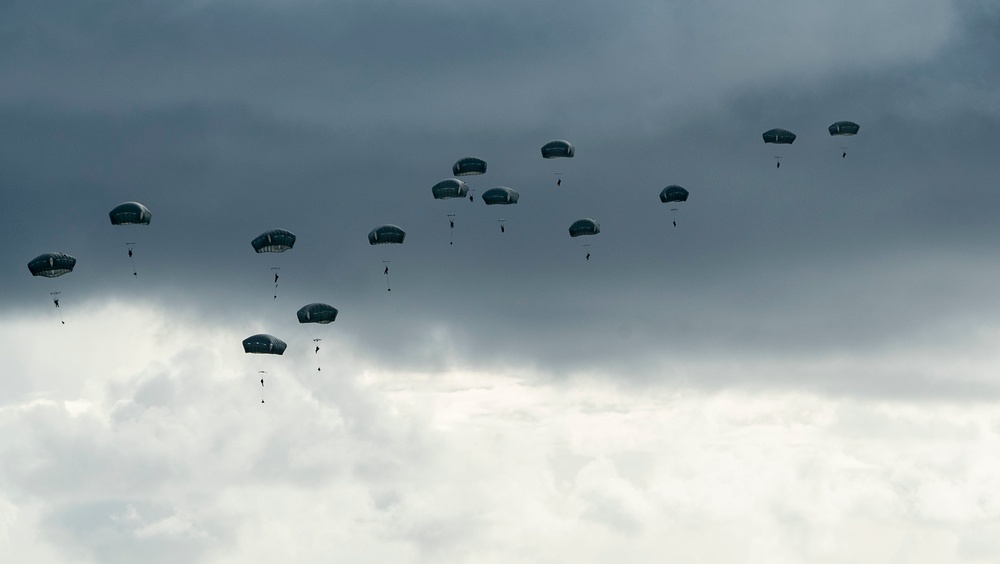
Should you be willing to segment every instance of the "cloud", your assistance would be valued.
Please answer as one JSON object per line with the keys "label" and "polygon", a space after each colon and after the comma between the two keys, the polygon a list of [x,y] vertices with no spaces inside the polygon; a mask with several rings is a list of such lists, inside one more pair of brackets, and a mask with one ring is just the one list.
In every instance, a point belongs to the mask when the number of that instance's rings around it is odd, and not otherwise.
{"label": "cloud", "polygon": [[[396,561],[843,561],[987,562],[996,551],[995,421],[997,309],[990,300],[998,273],[994,139],[997,12],[985,3],[841,4],[754,2],[738,6],[641,3],[609,11],[606,3],[459,3],[136,3],[95,7],[11,2],[0,25],[0,185],[4,189],[0,335],[8,351],[1,357],[0,542],[16,561]],[[477,201],[435,202],[428,193],[458,158],[473,154],[487,158],[490,173],[471,180]],[[107,224],[107,210],[125,200],[140,200],[154,210],[153,224],[128,234]],[[46,251],[66,251],[80,260],[74,273],[48,281],[29,276],[26,261]],[[276,226],[298,234],[296,248],[281,255],[252,253],[249,239]],[[282,357],[243,354],[240,340],[267,331],[290,343]],[[386,221],[405,227],[408,243],[393,250],[368,246],[364,234]],[[759,132],[777,125],[799,133],[778,169]],[[336,324],[298,325],[293,311],[316,300],[341,309]],[[477,199],[494,184],[520,190],[520,204],[498,211]],[[575,142],[574,160],[542,161],[537,148],[557,136]],[[579,217],[595,217],[603,228],[586,249],[565,231]],[[673,214],[655,195],[673,182],[689,188],[692,197]],[[826,125],[841,118],[861,122],[861,134],[847,140],[827,136]],[[134,238],[137,277],[122,245]],[[392,260],[392,292],[387,292],[382,260]],[[281,286],[273,299],[272,267],[281,267]],[[446,213],[457,214],[450,246]]]}
{"label": "cloud", "polygon": [[[317,353],[293,348],[273,362],[263,391],[254,378],[257,357],[239,351],[239,335],[228,326],[206,327],[193,339],[184,314],[116,306],[93,314],[92,321],[136,351],[116,371],[99,370],[102,359],[77,353],[76,379],[62,378],[63,369],[42,374],[49,392],[16,396],[0,412],[11,438],[2,449],[6,531],[37,531],[13,542],[21,551],[38,542],[52,555],[75,554],[84,561],[126,561],[152,552],[206,563],[240,557],[252,562],[284,551],[306,559],[335,554],[365,559],[498,561],[531,554],[564,554],[593,562],[616,547],[642,559],[695,553],[722,534],[734,551],[789,561],[808,559],[821,562],[857,558],[886,540],[840,543],[860,523],[899,533],[888,541],[901,549],[913,535],[924,535],[925,555],[913,554],[913,562],[988,559],[990,523],[998,509],[989,456],[1000,437],[990,405],[912,398],[881,400],[743,389],[703,392],[674,385],[648,386],[641,390],[599,377],[551,383],[502,371],[400,372],[373,369],[346,359],[316,372]],[[705,551],[707,561],[729,554],[721,546]],[[763,379],[762,367],[743,367]]]}

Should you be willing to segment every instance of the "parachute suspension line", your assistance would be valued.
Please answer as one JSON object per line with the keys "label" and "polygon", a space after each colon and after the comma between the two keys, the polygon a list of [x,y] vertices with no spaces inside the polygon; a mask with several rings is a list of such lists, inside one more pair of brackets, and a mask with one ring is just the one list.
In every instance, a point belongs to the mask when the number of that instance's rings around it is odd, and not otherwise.
{"label": "parachute suspension line", "polygon": [[453,246],[453,236],[455,224],[454,223],[454,218],[456,214],[452,213],[448,213],[450,228],[450,240],[449,244]]}
{"label": "parachute suspension line", "polygon": [[66,325],[61,312],[59,300],[57,296],[62,293],[59,291],[55,291],[50,293],[50,295],[53,296],[53,301],[59,315],[60,319],[62,325]]}
{"label": "parachute suspension line", "polygon": [[389,281],[389,269],[388,264],[392,261],[386,260],[382,260],[383,264],[385,264],[384,270],[384,274],[386,277],[387,287],[387,291],[391,291],[391,287]]}
{"label": "parachute suspension line", "polygon": [[133,277],[137,276],[137,271],[135,266],[133,254],[133,250],[135,245],[135,241],[130,241],[125,243],[127,247],[127,253],[131,263],[133,270]]}
{"label": "parachute suspension line", "polygon": [[[317,338],[313,339],[313,341],[316,344],[314,354],[318,354],[320,348],[318,343],[323,339]],[[317,357],[317,371],[321,371],[321,368]]]}
{"label": "parachute suspension line", "polygon": [[677,226],[676,217],[676,213],[678,210],[678,208],[671,208],[671,209],[673,216],[673,221],[672,219],[673,227],[676,228]]}
{"label": "parachute suspension line", "polygon": [[[589,261],[591,255],[589,250],[587,250],[586,254],[585,259]],[[591,247],[591,244],[585,244],[582,246],[586,249],[590,249],[588,248]]]}
{"label": "parachute suspension line", "polygon": [[848,147],[847,146],[843,146],[841,147],[842,153],[842,158],[846,158],[847,150]]}
{"label": "parachute suspension line", "polygon": [[278,271],[280,270],[280,267],[271,267],[271,269],[274,273],[274,291],[273,300],[276,300],[277,296],[278,283],[279,279]]}
{"label": "parachute suspension line", "polygon": [[502,234],[505,233],[505,227],[506,219],[500,218],[502,219],[498,219],[498,221],[500,225],[500,231]]}

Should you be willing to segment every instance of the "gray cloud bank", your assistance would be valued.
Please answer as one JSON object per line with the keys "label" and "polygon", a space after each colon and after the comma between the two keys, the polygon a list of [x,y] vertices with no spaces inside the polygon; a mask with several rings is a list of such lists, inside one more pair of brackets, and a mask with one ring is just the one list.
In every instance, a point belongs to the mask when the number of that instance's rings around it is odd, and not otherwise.
{"label": "gray cloud bank", "polygon": [[[40,252],[63,250],[81,259],[77,271],[59,281],[68,307],[82,298],[188,303],[197,315],[272,326],[311,300],[337,305],[356,345],[390,364],[505,362],[512,354],[556,373],[620,370],[655,379],[676,360],[722,357],[801,358],[871,354],[968,338],[960,333],[940,335],[939,327],[992,325],[997,309],[985,300],[995,275],[995,165],[988,147],[998,124],[994,101],[996,13],[987,5],[936,4],[905,27],[896,20],[904,4],[865,8],[868,18],[847,18],[849,7],[775,7],[764,2],[713,14],[639,3],[634,10],[609,13],[598,3],[464,9],[448,4],[249,5],[143,3],[99,7],[13,4],[3,33],[5,86],[0,87],[0,175],[8,200],[3,216],[13,235],[3,252],[8,303],[23,313],[41,308],[49,287],[27,277],[22,264]],[[489,174],[470,180],[478,195],[492,185],[509,185],[523,194],[510,210],[430,199],[430,186],[449,175],[452,161],[472,153],[488,159]],[[129,198],[144,202],[155,212],[151,228],[123,235],[106,223],[106,210]],[[256,256],[248,248],[251,237],[278,226],[299,234],[297,248],[280,256]],[[388,221],[409,231],[406,245],[386,251],[366,246],[366,231]],[[800,133],[775,171],[772,147],[760,143],[759,132],[777,125]],[[537,147],[556,136],[572,139],[579,151],[573,161],[542,162]],[[582,241],[566,237],[568,223],[588,215],[603,224],[584,262]],[[655,194],[670,182],[685,185],[693,195],[678,211],[679,229]],[[841,139],[826,136],[825,126],[838,119],[855,119],[863,128],[841,160]],[[428,351],[423,329],[442,325],[456,344],[448,352]],[[139,281],[128,280],[122,242],[136,236]],[[268,304],[270,266],[282,267],[281,308]],[[387,296],[379,273],[384,259],[392,259],[393,296]],[[446,213],[456,213],[455,245],[447,246]],[[552,186],[555,170],[562,170],[565,187]],[[495,221],[509,221],[501,238]]]}

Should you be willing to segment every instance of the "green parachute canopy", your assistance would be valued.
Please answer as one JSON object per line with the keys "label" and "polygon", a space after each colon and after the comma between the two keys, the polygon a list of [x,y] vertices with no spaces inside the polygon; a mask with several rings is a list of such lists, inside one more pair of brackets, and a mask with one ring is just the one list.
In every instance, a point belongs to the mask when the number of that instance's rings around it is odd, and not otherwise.
{"label": "green parachute canopy", "polygon": [[844,136],[854,135],[858,133],[860,128],[859,124],[851,121],[839,121],[830,125],[828,129],[831,136],[843,135]]}
{"label": "green parachute canopy", "polygon": [[687,200],[689,195],[688,191],[682,187],[677,185],[669,185],[661,191],[659,196],[662,203],[675,202],[683,202]]}
{"label": "green parachute canopy", "polygon": [[243,345],[245,353],[282,355],[285,351],[287,347],[285,342],[275,337],[268,334],[255,334],[243,340]]}
{"label": "green parachute canopy", "polygon": [[51,278],[57,277],[63,275],[72,271],[76,263],[76,259],[69,255],[62,253],[56,252],[54,253],[45,253],[38,256],[30,261],[27,266],[33,276],[41,276]]}
{"label": "green parachute canopy", "polygon": [[251,243],[256,253],[272,252],[277,253],[286,251],[292,248],[296,240],[296,236],[287,230],[281,229],[275,229],[264,232],[254,239]]}
{"label": "green parachute canopy", "polygon": [[113,225],[130,225],[134,224],[143,225],[149,225],[151,220],[151,213],[149,209],[141,203],[135,202],[125,202],[112,209],[109,213],[110,220]]}
{"label": "green parachute canopy", "polygon": [[339,313],[337,309],[327,304],[321,303],[312,303],[300,308],[297,312],[297,316],[299,323],[309,323],[328,324],[334,321]]}
{"label": "green parachute canopy", "polygon": [[546,159],[561,158],[573,158],[575,153],[575,148],[570,142],[563,140],[553,140],[542,146],[541,151],[542,157]]}
{"label": "green parachute canopy", "polygon": [[587,235],[594,235],[600,233],[600,224],[591,218],[584,218],[576,221],[569,227],[569,233],[571,237],[575,237]]}
{"label": "green parachute canopy", "polygon": [[405,231],[398,226],[390,224],[386,224],[372,230],[368,235],[368,240],[371,245],[384,244],[402,244],[406,235]]}
{"label": "green parachute canopy", "polygon": [[435,184],[432,188],[432,194],[435,199],[443,199],[464,198],[468,195],[469,187],[464,181],[456,178],[449,178]]}
{"label": "green parachute canopy", "polygon": [[519,193],[511,188],[500,186],[489,189],[482,194],[482,198],[486,205],[504,205],[517,204],[519,197]]}
{"label": "green parachute canopy", "polygon": [[453,176],[479,175],[486,173],[487,164],[486,161],[477,157],[468,157],[458,160],[453,166]]}
{"label": "green parachute canopy", "polygon": [[784,144],[792,144],[796,138],[796,135],[790,131],[783,129],[778,128],[765,131],[762,136],[765,143]]}

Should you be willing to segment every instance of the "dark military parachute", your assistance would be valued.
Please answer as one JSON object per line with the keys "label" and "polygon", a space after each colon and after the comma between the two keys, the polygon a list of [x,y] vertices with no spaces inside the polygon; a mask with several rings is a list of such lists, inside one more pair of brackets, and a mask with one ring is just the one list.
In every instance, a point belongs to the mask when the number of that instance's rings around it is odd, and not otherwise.
{"label": "dark military parachute", "polygon": [[[849,121],[839,121],[830,125],[828,129],[831,136],[852,136],[858,133],[860,127],[857,123]],[[842,146],[842,158],[846,158],[847,150],[847,146]]]}
{"label": "dark military parachute", "polygon": [[296,240],[296,236],[287,230],[281,229],[274,229],[265,232],[260,235],[251,242],[254,249],[257,253],[271,252],[278,253],[283,252],[292,248]]}
{"label": "dark military parachute", "polygon": [[660,192],[659,196],[662,203],[675,202],[683,202],[687,200],[689,195],[688,191],[682,187],[677,185],[669,185]]}
{"label": "dark military parachute", "polygon": [[480,175],[486,173],[487,164],[485,160],[475,157],[467,157],[459,160],[453,165],[453,172],[454,176]]}
{"label": "dark military parachute", "polygon": [[255,334],[243,340],[244,353],[283,355],[287,347],[286,343],[279,339],[268,334]]}
{"label": "dark military parachute", "polygon": [[486,205],[504,205],[517,204],[519,197],[519,193],[511,188],[500,186],[489,189],[482,194],[482,198]]}
{"label": "dark military parachute", "polygon": [[792,144],[796,138],[796,135],[790,131],[783,129],[778,128],[765,131],[762,136],[765,143],[784,144]]}
{"label": "dark military parachute", "polygon": [[542,146],[541,151],[542,157],[546,159],[559,158],[573,158],[575,153],[575,148],[570,142],[563,140],[553,140]]}
{"label": "dark military parachute", "polygon": [[[287,347],[285,342],[275,337],[268,334],[255,334],[243,340],[244,353],[274,355],[283,355]],[[259,370],[258,375],[265,374],[266,370]],[[264,377],[260,381],[262,388],[264,385]],[[263,405],[264,400],[260,401]]]}
{"label": "dark military parachute", "polygon": [[297,316],[299,323],[309,323],[328,324],[336,320],[338,313],[337,309],[327,304],[321,303],[312,303],[298,309]]}
{"label": "dark military parachute", "polygon": [[[143,225],[149,225],[151,220],[151,211],[141,203],[129,201],[118,205],[109,212],[110,222],[116,226]],[[135,241],[126,241],[128,256],[132,262],[133,270],[133,275],[137,276],[133,255]]]}
{"label": "dark military parachute", "polygon": [[372,230],[368,235],[368,240],[371,245],[384,244],[402,244],[406,235],[405,231],[401,228],[395,225],[390,224],[386,224]]}
{"label": "dark military parachute", "polygon": [[[669,185],[660,192],[659,197],[662,203],[684,202],[688,199],[689,193],[686,189],[678,185]],[[672,223],[675,228],[677,227],[676,214],[678,208],[670,208],[674,215]]]}
{"label": "dark military parachute", "polygon": [[857,134],[860,128],[859,124],[849,121],[839,121],[830,125],[828,129],[831,136],[848,136]]}
{"label": "dark military parachute", "polygon": [[137,202],[125,202],[112,209],[109,213],[110,220],[113,225],[130,225],[134,224],[141,225],[149,225],[151,220],[151,213],[149,209],[142,204]]}
{"label": "dark military parachute", "polygon": [[594,235],[600,233],[600,225],[594,220],[590,218],[584,218],[576,221],[569,227],[569,233],[571,237],[576,237],[586,235]]}
{"label": "dark military parachute", "polygon": [[45,253],[31,260],[27,265],[29,270],[33,276],[41,276],[51,278],[57,277],[63,275],[72,271],[76,263],[76,259],[69,255],[57,252],[55,253]]}
{"label": "dark military parachute", "polygon": [[464,198],[468,195],[469,187],[465,182],[456,178],[450,178],[441,181],[432,187],[432,194],[435,199],[441,199]]}

